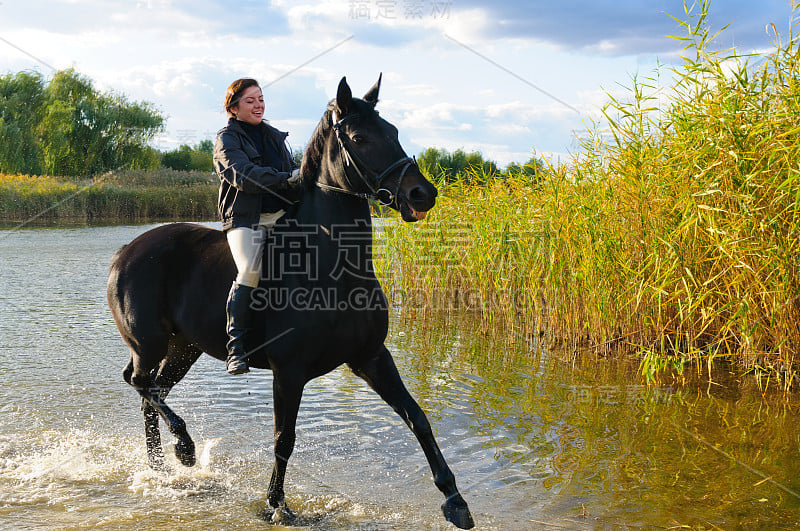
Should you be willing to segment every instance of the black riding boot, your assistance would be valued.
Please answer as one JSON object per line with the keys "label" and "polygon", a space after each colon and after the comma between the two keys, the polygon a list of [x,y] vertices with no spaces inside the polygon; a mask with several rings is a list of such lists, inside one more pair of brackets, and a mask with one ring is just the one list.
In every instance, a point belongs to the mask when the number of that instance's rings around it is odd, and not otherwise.
{"label": "black riding boot", "polygon": [[234,282],[229,293],[226,309],[227,313],[227,331],[229,338],[227,345],[228,354],[227,361],[227,372],[231,374],[241,374],[249,372],[247,360],[248,355],[245,348],[245,337],[251,326],[251,312],[250,305],[252,292],[254,288]]}

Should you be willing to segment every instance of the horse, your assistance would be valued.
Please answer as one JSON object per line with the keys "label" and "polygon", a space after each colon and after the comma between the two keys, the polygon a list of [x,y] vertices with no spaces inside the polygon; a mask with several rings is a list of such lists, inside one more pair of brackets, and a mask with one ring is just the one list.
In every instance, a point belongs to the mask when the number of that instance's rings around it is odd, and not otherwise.
{"label": "horse", "polygon": [[[446,498],[441,507],[445,519],[464,530],[474,527],[472,515],[438,446],[425,413],[409,393],[384,342],[388,331],[388,303],[373,270],[370,200],[375,199],[399,212],[404,222],[418,222],[434,206],[438,189],[422,175],[414,159],[407,156],[398,139],[398,130],[376,112],[381,77],[360,100],[354,97],[345,77],[339,82],[336,97],[329,103],[306,148],[301,165],[303,200],[273,228],[271,241],[264,248],[262,281],[250,300],[256,322],[247,337],[248,366],[273,371],[274,429],[274,459],[265,512],[273,521],[293,521],[294,515],[285,502],[284,482],[287,464],[294,448],[297,415],[305,384],[345,363],[397,413],[414,433],[430,466],[435,485]],[[204,352],[222,361],[226,358],[225,300],[237,271],[223,231],[197,224],[173,223],[149,230],[118,250],[112,259],[107,286],[107,300],[120,335],[131,351],[122,378],[141,395],[148,461],[153,468],[164,467],[158,419],[162,419],[176,439],[173,451],[183,466],[195,464],[195,446],[182,419],[165,402],[170,391]],[[293,269],[286,264],[304,264]]]}

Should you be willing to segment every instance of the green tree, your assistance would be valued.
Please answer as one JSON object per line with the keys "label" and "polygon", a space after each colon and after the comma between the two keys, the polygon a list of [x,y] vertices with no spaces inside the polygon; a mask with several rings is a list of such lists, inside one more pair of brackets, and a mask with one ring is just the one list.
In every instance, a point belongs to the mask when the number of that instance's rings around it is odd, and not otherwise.
{"label": "green tree", "polygon": [[291,154],[294,160],[298,167],[299,168],[302,164],[302,160],[304,153],[304,148],[303,148],[296,150],[292,149]]}
{"label": "green tree", "polygon": [[212,155],[195,147],[190,154],[190,170],[207,171],[213,171],[213,160]]}
{"label": "green tree", "polygon": [[547,167],[543,160],[533,155],[528,161],[521,165],[515,162],[510,163],[506,168],[505,174],[509,176],[523,177],[527,179],[533,184],[541,182],[544,178],[547,172]]}
{"label": "green tree", "polygon": [[119,167],[146,168],[152,167],[155,160],[148,143],[163,127],[164,117],[148,103],[129,102],[124,96],[112,93],[102,93],[95,89],[90,79],[77,73],[73,68],[55,72],[49,83],[39,73],[23,72],[0,77],[0,171],[12,173],[42,173],[74,176],[92,174]]}
{"label": "green tree", "polygon": [[0,171],[7,173],[39,173],[40,169],[36,131],[44,100],[44,80],[39,72],[22,71],[16,74],[0,76]]}
{"label": "green tree", "polygon": [[213,171],[213,165],[212,158],[213,144],[211,146],[211,151],[207,150],[211,140],[205,140],[193,147],[185,144],[181,145],[176,149],[168,152],[164,152],[161,156],[161,165],[171,169],[187,171],[191,170],[206,171]]}
{"label": "green tree", "polygon": [[198,143],[195,149],[200,152],[209,154],[213,154],[214,142],[209,139],[205,139]]}
{"label": "green tree", "polygon": [[498,167],[494,161],[484,159],[481,153],[477,151],[468,153],[460,148],[451,153],[445,149],[429,148],[418,156],[417,161],[421,169],[436,180],[447,182],[463,181],[470,183],[482,182],[499,173]]}
{"label": "green tree", "polygon": [[161,166],[169,168],[184,171],[188,171],[191,163],[191,150],[190,146],[184,144],[174,150],[163,153],[161,157]]}

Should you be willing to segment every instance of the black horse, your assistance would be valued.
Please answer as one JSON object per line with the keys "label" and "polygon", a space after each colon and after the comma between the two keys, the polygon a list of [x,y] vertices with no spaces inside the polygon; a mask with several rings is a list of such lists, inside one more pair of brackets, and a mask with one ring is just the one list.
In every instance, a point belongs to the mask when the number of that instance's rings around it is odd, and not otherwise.
{"label": "black horse", "polygon": [[[259,313],[248,340],[249,366],[273,370],[275,438],[274,447],[275,461],[267,498],[272,518],[291,519],[292,514],[285,505],[284,480],[287,463],[294,447],[296,419],[305,383],[345,363],[364,380],[402,417],[420,442],[437,486],[447,499],[441,508],[447,520],[465,530],[474,526],[468,506],[457,489],[455,479],[434,439],[428,419],[405,387],[384,342],[388,329],[388,304],[372,269],[372,226],[368,199],[375,198],[399,211],[405,222],[420,220],[435,203],[437,189],[422,176],[414,160],[406,156],[398,140],[397,129],[375,112],[381,78],[362,99],[354,99],[344,77],[305,150],[302,167],[304,198],[295,211],[276,226],[264,256],[264,275],[250,305]],[[142,397],[148,455],[152,467],[162,466],[163,456],[158,423],[161,416],[176,439],[175,453],[186,467],[195,464],[195,448],[184,421],[164,403],[171,388],[182,379],[203,351],[220,360],[226,359],[225,300],[236,270],[223,232],[194,224],[176,223],[149,230],[119,250],[113,258],[108,281],[108,303],[121,335],[132,353],[123,377]]]}

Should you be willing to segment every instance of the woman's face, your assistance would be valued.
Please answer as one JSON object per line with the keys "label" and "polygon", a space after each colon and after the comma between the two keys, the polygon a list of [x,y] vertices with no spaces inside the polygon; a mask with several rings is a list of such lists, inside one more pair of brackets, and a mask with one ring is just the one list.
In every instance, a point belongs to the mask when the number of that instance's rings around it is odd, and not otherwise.
{"label": "woman's face", "polygon": [[243,93],[238,103],[231,107],[231,112],[235,115],[238,120],[254,125],[258,125],[262,120],[265,107],[261,89],[257,86],[249,86]]}

